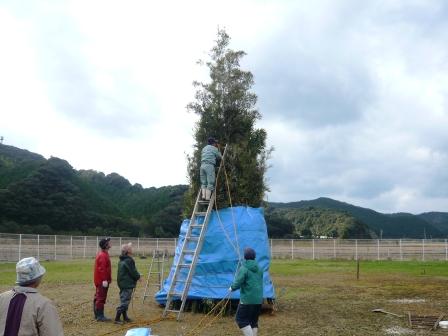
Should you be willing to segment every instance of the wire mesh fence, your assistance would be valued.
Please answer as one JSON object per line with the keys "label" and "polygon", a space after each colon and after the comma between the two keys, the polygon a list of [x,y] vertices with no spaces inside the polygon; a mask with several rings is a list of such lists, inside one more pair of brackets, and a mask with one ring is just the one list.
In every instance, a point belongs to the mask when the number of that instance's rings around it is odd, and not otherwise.
{"label": "wire mesh fence", "polygon": [[[356,239],[269,239],[269,246],[271,258],[303,259],[320,260],[336,259],[365,260],[443,260],[448,261],[448,248],[447,239],[414,240],[410,239],[384,239],[380,240]],[[91,258],[95,256],[99,248],[98,243],[102,237],[92,236],[39,235],[33,234],[0,234],[0,261],[17,261],[23,258],[32,256],[42,260],[62,260]],[[166,251],[169,256],[173,256],[177,242],[177,238],[149,238],[127,237],[111,237],[112,247],[109,252],[111,256],[119,256],[121,244],[132,242],[134,249],[134,254],[144,256],[152,255],[154,250]]]}
{"label": "wire mesh fence", "polygon": [[[99,249],[98,244],[102,237],[92,236],[74,236],[52,235],[20,234],[4,234],[0,233],[0,261],[17,261],[23,258],[32,256],[42,260],[64,260],[90,258],[94,257]],[[112,246],[109,252],[111,256],[119,256],[121,249],[121,245],[127,243],[132,242],[135,255],[151,255],[154,250],[160,250],[167,251],[169,255],[173,255],[177,243],[177,239],[171,238],[148,238],[126,237],[111,237]]]}

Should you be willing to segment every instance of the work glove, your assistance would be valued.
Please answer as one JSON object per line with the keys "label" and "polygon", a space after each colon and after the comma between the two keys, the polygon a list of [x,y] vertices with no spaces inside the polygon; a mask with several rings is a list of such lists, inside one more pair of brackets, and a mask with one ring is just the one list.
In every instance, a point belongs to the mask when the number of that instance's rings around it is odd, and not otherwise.
{"label": "work glove", "polygon": [[108,286],[108,280],[107,282],[106,280],[102,282],[102,286],[105,288],[109,287]]}

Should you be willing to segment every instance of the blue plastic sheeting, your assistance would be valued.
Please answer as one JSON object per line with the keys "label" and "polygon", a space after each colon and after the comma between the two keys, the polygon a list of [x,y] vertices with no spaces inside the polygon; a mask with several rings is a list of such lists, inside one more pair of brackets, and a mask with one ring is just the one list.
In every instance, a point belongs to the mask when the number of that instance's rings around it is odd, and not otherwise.
{"label": "blue plastic sheeting", "polygon": [[[228,296],[229,288],[233,281],[239,264],[239,260],[244,260],[243,251],[245,247],[252,247],[256,252],[256,260],[264,273],[263,279],[264,285],[264,298],[275,298],[274,288],[269,274],[270,258],[270,249],[263,209],[239,206],[232,208],[228,208],[212,212],[203,244],[189,291],[188,299],[221,299]],[[154,295],[157,303],[164,304],[180,254],[190,220],[183,220],[174,259],[168,278],[164,281],[162,289]],[[188,270],[182,268],[178,280],[186,279]],[[230,298],[239,300],[240,294],[239,290],[232,293]],[[192,261],[192,254],[184,257],[186,264]],[[182,292],[183,286],[180,282],[174,291]],[[199,229],[193,229],[193,235],[199,235]],[[191,242],[188,249],[193,249],[195,243]],[[198,222],[203,221],[203,217],[199,217]]]}
{"label": "blue plastic sheeting", "polygon": [[132,328],[134,329],[129,329],[125,335],[126,336],[150,336],[151,334],[151,329],[149,328]]}

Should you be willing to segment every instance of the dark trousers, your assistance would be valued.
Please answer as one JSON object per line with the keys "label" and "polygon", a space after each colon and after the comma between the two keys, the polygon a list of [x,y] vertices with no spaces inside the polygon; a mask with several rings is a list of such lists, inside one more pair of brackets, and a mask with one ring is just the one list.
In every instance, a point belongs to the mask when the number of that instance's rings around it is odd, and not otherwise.
{"label": "dark trousers", "polygon": [[132,297],[133,289],[134,288],[122,288],[124,289],[120,289],[120,294],[119,292],[120,299],[120,303],[118,307],[117,308],[117,312],[122,312],[127,311]]}
{"label": "dark trousers", "polygon": [[258,328],[258,320],[261,310],[261,304],[243,304],[239,303],[235,319],[237,324],[240,329],[245,327],[249,325],[253,328]]}
{"label": "dark trousers", "polygon": [[105,288],[101,285],[96,287],[96,290],[94,298],[96,311],[97,310],[104,310],[104,306],[106,302],[108,290],[108,286],[107,288]]}

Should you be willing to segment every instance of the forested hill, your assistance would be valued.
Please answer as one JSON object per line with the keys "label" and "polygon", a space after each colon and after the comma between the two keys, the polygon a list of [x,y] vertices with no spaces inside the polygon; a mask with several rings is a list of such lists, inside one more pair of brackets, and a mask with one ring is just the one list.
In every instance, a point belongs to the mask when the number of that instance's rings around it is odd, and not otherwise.
{"label": "forested hill", "polygon": [[322,197],[314,200],[285,203],[269,203],[271,210],[282,213],[289,213],[290,218],[294,212],[301,211],[305,211],[305,209],[330,209],[334,211],[345,213],[368,226],[372,235],[384,238],[425,238],[447,237],[448,233],[448,213],[427,213],[419,215],[415,215],[406,213],[388,214],[383,214],[370,209],[364,208],[327,198]]}
{"label": "forested hill", "polygon": [[139,184],[132,185],[123,177],[115,173],[105,175],[100,172],[73,169],[68,162],[54,157],[47,160],[42,156],[10,146],[0,145],[0,232],[10,232],[51,234],[56,233],[112,235],[149,235],[161,237],[178,235],[184,194],[188,187],[184,185],[155,188],[143,188]]}
{"label": "forested hill", "polygon": [[[43,156],[10,146],[0,144],[0,232],[16,233],[118,235],[140,235],[162,237],[177,237],[182,219],[182,210],[184,203],[184,195],[189,187],[185,185],[169,186],[158,188],[144,188],[138,184],[131,185],[127,179],[115,173],[107,175],[93,170],[74,170],[67,161],[54,157],[47,160]],[[432,238],[448,236],[448,213],[440,212],[431,212],[415,215],[402,213],[396,214],[382,214],[372,210],[326,198],[319,198],[315,200],[286,203],[268,203],[265,212],[269,235],[274,238],[309,238],[322,236],[345,238],[413,238]]]}

